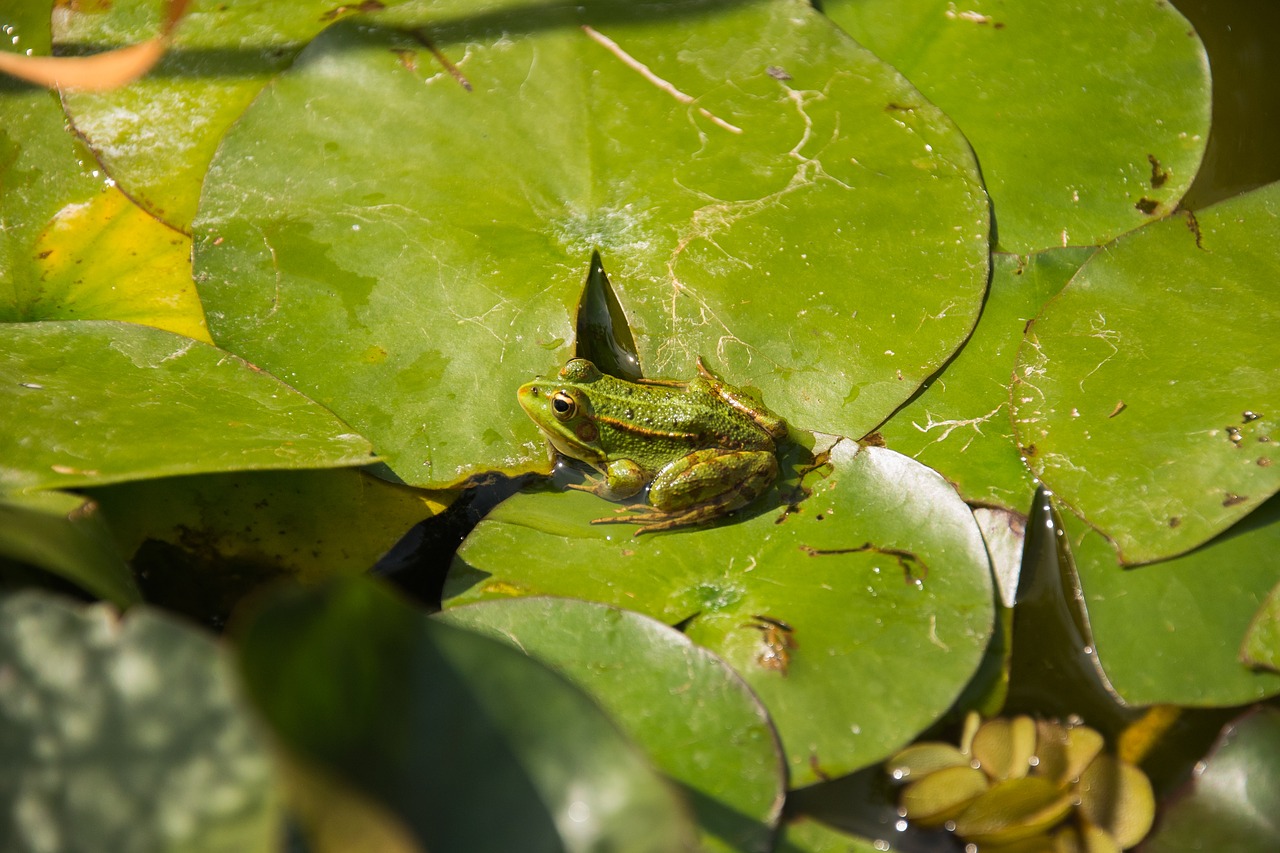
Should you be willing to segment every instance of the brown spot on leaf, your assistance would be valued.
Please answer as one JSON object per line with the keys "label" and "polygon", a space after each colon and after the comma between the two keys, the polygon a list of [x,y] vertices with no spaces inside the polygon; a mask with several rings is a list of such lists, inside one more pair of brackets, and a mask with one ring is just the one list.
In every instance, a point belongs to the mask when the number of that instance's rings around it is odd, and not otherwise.
{"label": "brown spot on leaf", "polygon": [[1273,461],[1268,457],[1260,457],[1256,460],[1256,464],[1260,467],[1270,467]]}
{"label": "brown spot on leaf", "polygon": [[1143,197],[1133,206],[1145,215],[1150,215],[1154,213],[1159,206],[1159,202],[1155,200]]}
{"label": "brown spot on leaf", "polygon": [[1168,518],[1168,526],[1171,528],[1177,528],[1181,523],[1180,517],[1175,516]]}
{"label": "brown spot on leaf", "polygon": [[787,81],[792,79],[791,75],[782,68],[778,66],[771,65],[766,68],[766,73],[771,77],[780,81]]}
{"label": "brown spot on leaf", "polygon": [[1022,448],[1022,455],[1027,458],[1031,458],[1035,456],[1037,452],[1036,444],[1031,444]]}
{"label": "brown spot on leaf", "polygon": [[1158,188],[1164,185],[1170,176],[1168,171],[1162,169],[1159,160],[1152,154],[1148,153],[1147,158],[1151,166],[1151,173],[1150,184],[1152,188]]}
{"label": "brown spot on leaf", "polygon": [[1242,419],[1244,423],[1248,423],[1261,417],[1262,416],[1250,410],[1245,410],[1242,414]]}
{"label": "brown spot on leaf", "polygon": [[1202,234],[1197,220],[1193,212],[1189,210],[1184,210],[1188,228],[1194,236],[1197,248],[1203,249],[1202,238]]}
{"label": "brown spot on leaf", "polygon": [[1247,501],[1249,496],[1243,496],[1232,493],[1226,493],[1222,502],[1223,507],[1229,507],[1238,505]]}
{"label": "brown spot on leaf", "polygon": [[1116,404],[1113,410],[1108,416],[1108,418],[1114,418],[1124,410],[1128,406],[1121,400],[1116,402]]}

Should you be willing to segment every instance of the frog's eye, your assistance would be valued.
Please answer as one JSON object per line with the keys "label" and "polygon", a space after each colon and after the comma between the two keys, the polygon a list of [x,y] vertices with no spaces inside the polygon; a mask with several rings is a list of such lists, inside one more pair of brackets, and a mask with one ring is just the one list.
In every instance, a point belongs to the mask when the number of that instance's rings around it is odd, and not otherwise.
{"label": "frog's eye", "polygon": [[577,411],[577,404],[575,399],[567,392],[562,390],[556,392],[553,396],[551,402],[551,409],[556,418],[561,421],[567,421],[573,418]]}

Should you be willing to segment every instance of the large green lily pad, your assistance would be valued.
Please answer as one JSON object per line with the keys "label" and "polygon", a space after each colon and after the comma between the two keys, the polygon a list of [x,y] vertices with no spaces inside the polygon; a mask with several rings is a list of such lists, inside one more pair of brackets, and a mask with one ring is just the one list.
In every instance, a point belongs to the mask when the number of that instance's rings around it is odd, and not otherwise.
{"label": "large green lily pad", "polygon": [[399,818],[422,849],[445,851],[586,851],[620,849],[657,852],[693,850],[693,830],[677,796],[593,703],[577,688],[503,642],[431,620],[368,579],[346,580],[280,590],[242,622],[238,650],[247,690],[287,751],[298,763],[337,777]]}
{"label": "large green lily pad", "polygon": [[[987,279],[988,208],[972,155],[952,124],[893,70],[850,41],[805,2],[763,4],[663,3],[643,6],[614,2],[493,14],[419,32],[456,57],[458,77],[442,71],[418,39],[339,23],[325,31],[261,95],[226,136],[210,168],[194,230],[196,275],[215,340],[294,384],[367,434],[398,477],[412,484],[447,484],[484,469],[546,470],[542,441],[512,399],[515,386],[558,367],[571,352],[572,316],[595,247],[626,308],[648,376],[689,376],[699,352],[734,383],[757,385],[770,405],[799,425],[858,436],[884,418],[956,349],[976,319]],[[677,21],[681,47],[670,42]]]}
{"label": "large green lily pad", "polygon": [[783,740],[794,786],[845,773],[883,758],[939,718],[976,670],[992,631],[993,603],[990,569],[980,533],[967,506],[937,474],[899,454],[843,440],[831,449],[826,471],[810,473],[803,486],[813,494],[789,509],[794,487],[766,494],[752,516],[705,529],[633,536],[631,526],[590,525],[590,519],[611,515],[612,505],[583,492],[520,494],[499,506],[464,542],[445,587],[446,607],[477,600],[543,594],[574,596],[635,610],[670,624],[682,623],[690,638],[720,655],[743,676],[769,709]]}
{"label": "large green lily pad", "polygon": [[0,767],[0,848],[7,850],[136,850],[196,853],[232,850],[261,853],[278,849],[282,817],[267,748],[237,694],[226,659],[211,637],[143,605],[118,620],[108,605],[80,606],[41,594],[23,593],[0,599]]}
{"label": "large green lily pad", "polygon": [[1113,547],[1102,536],[1068,513],[1061,513],[1099,662],[1114,690],[1131,705],[1165,704],[1223,706],[1241,704],[1280,693],[1280,673],[1253,670],[1239,659],[1239,650],[1251,623],[1277,579],[1275,556],[1280,550],[1280,501],[1272,501],[1238,526],[1200,549],[1164,562],[1127,569],[1118,563]]}
{"label": "large green lily pad", "polygon": [[702,830],[702,851],[770,851],[786,788],[781,748],[765,710],[743,681],[719,658],[670,627],[637,613],[574,599],[531,597],[483,602],[446,611],[439,617],[448,623],[489,634],[512,645],[559,672],[592,696],[668,777],[685,789]]}
{"label": "large green lily pad", "polygon": [[1141,563],[1183,553],[1237,522],[1280,488],[1280,432],[1280,384],[1274,380],[1280,315],[1275,309],[1275,284],[1280,278],[1280,184],[1274,184],[1195,213],[1175,216],[1132,233],[1096,253],[1034,322],[1019,353],[1013,390],[1014,424],[1023,453],[1035,474],[1061,499],[1117,543],[1125,563]]}
{"label": "large green lily pad", "polygon": [[160,330],[120,322],[53,321],[0,325],[0,450],[0,489],[60,488],[207,471],[350,466],[371,462],[368,443],[332,414],[246,362],[212,346]]}
{"label": "large green lily pad", "polygon": [[902,72],[930,99],[956,120],[977,152],[998,220],[998,249],[1021,253],[1052,247],[1100,244],[1174,209],[1197,173],[1209,136],[1211,93],[1208,59],[1195,31],[1172,4],[1130,0],[1063,3],[1052,0],[968,0],[827,0],[822,7],[840,26]]}

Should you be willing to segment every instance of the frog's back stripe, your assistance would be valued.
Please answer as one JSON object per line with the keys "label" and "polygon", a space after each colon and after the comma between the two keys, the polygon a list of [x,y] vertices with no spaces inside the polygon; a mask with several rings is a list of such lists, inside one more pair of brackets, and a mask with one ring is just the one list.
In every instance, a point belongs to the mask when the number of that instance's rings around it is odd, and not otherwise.
{"label": "frog's back stripe", "polygon": [[676,441],[695,441],[701,437],[700,433],[673,431],[667,431],[641,426],[633,421],[626,421],[597,413],[593,416],[597,422],[607,424],[620,431],[650,438],[661,438]]}
{"label": "frog's back stripe", "polygon": [[655,440],[665,440],[684,446],[695,446],[733,450],[742,449],[747,446],[744,442],[735,440],[727,436],[716,436],[706,431],[695,431],[662,430],[637,424],[634,420],[628,421],[597,413],[593,416],[597,423],[606,424],[615,429],[633,435]]}

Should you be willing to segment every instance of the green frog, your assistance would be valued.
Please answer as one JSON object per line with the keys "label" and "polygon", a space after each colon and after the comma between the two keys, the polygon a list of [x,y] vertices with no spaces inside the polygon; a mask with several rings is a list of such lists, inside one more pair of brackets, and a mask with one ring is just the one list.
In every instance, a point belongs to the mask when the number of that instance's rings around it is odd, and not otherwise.
{"label": "green frog", "polygon": [[647,505],[618,510],[624,515],[597,519],[593,523],[639,523],[636,535],[709,521],[745,506],[763,493],[778,476],[777,442],[787,435],[786,422],[747,394],[713,375],[698,358],[698,375],[689,381],[657,380],[626,381],[603,373],[591,361],[576,357],[567,362],[555,379],[530,381],[518,389],[518,401],[559,453],[588,464],[604,475],[590,485],[574,486],[612,500],[625,500],[649,486]]}

